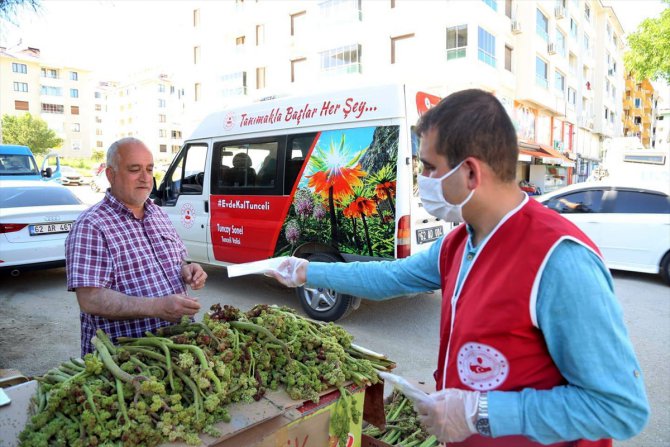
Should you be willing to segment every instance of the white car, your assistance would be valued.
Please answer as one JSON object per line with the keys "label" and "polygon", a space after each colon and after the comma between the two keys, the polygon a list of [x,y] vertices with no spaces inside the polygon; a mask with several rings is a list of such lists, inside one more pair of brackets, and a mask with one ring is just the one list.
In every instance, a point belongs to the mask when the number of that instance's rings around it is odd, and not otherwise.
{"label": "white car", "polygon": [[61,183],[64,185],[79,185],[84,184],[84,177],[74,168],[67,166],[61,165]]}
{"label": "white car", "polygon": [[88,208],[71,190],[57,183],[37,180],[0,180],[0,270],[8,271],[15,277],[22,271],[43,268],[59,267],[65,264],[64,241],[73,223],[81,213]]}
{"label": "white car", "polygon": [[662,185],[643,187],[638,185],[617,183],[604,181],[600,182],[574,184],[536,197],[539,202],[560,213],[575,224],[591,238],[600,249],[609,269],[660,274],[670,286],[670,186]]}

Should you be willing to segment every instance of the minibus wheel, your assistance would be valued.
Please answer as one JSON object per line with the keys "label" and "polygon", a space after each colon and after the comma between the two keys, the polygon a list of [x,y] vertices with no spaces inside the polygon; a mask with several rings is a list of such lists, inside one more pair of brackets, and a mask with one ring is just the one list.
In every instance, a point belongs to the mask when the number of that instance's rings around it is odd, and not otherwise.
{"label": "minibus wheel", "polygon": [[[357,307],[358,300],[354,297],[350,295],[339,293],[331,289],[299,287],[296,291],[298,298],[303,309],[310,318],[322,321],[336,321],[345,317]],[[316,253],[306,258],[311,262],[341,262],[343,260],[332,254],[326,253]]]}

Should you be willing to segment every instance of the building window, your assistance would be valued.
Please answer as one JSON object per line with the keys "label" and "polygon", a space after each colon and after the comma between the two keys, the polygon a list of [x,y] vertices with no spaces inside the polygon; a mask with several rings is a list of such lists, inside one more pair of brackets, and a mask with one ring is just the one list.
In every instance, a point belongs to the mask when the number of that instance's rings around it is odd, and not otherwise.
{"label": "building window", "polygon": [[562,73],[556,70],[555,75],[555,89],[561,93],[561,96],[563,96],[565,89],[565,75]]}
{"label": "building window", "polygon": [[101,94],[100,92],[95,92],[94,94],[94,98],[96,99],[100,99],[102,95]]}
{"label": "building window", "polygon": [[62,87],[46,86],[42,85],[41,88],[41,95],[52,96],[62,96]]}
{"label": "building window", "polygon": [[95,111],[101,111],[102,109],[101,105],[100,104],[96,104],[95,107]]}
{"label": "building window", "polygon": [[479,26],[478,33],[478,59],[494,67],[496,66],[495,49],[495,37]]}
{"label": "building window", "polygon": [[44,77],[48,78],[57,79],[59,78],[58,74],[58,70],[54,69],[41,68],[41,76]]}
{"label": "building window", "polygon": [[102,129],[98,129],[100,128],[96,129],[96,135],[99,136],[103,135],[103,133]]}
{"label": "building window", "polygon": [[546,16],[538,9],[536,11],[536,33],[546,41],[548,40],[548,20]]}
{"label": "building window", "polygon": [[[223,97],[242,95],[246,94],[247,84],[247,79],[246,72],[242,71],[226,74],[221,77],[222,93]],[[196,88],[199,92],[199,83]]]}
{"label": "building window", "polygon": [[159,151],[162,153],[166,153],[167,151],[167,145],[163,144],[160,144],[159,147]]}
{"label": "building window", "polygon": [[180,148],[180,146],[178,145],[172,145],[171,148],[172,153],[175,154],[179,152]]}
{"label": "building window", "polygon": [[564,34],[560,31],[556,29],[556,45],[557,51],[560,55],[565,56],[566,54],[566,38]]}
{"label": "building window", "polygon": [[15,73],[27,74],[27,66],[26,64],[18,63],[12,63],[12,71]]}
{"label": "building window", "polygon": [[569,103],[574,106],[575,104],[576,106],[576,90],[570,87],[568,87],[567,91],[567,95],[568,103]]}
{"label": "building window", "polygon": [[584,16],[587,22],[590,22],[591,15],[591,11],[589,5],[585,3],[584,8]]}
{"label": "building window", "polygon": [[165,108],[166,106],[166,100],[161,98],[159,98],[158,101],[158,107],[161,108]]}
{"label": "building window", "polygon": [[293,83],[297,82],[306,78],[304,73],[305,67],[306,58],[301,58],[299,59],[291,60],[291,82]]}
{"label": "building window", "polygon": [[29,109],[29,102],[27,101],[23,101],[15,100],[15,110],[28,111]]}
{"label": "building window", "polygon": [[73,98],[78,98],[79,96],[79,94],[78,89],[71,88],[70,91],[70,97]]}
{"label": "building window", "polygon": [[391,64],[406,61],[411,61],[413,58],[414,50],[412,46],[414,35],[412,32],[412,34],[408,34],[391,38]]}
{"label": "building window", "polygon": [[508,71],[512,72],[512,56],[513,50],[510,46],[506,45],[505,48],[505,69]]}
{"label": "building window", "polygon": [[546,62],[538,56],[536,56],[536,83],[540,86],[546,88],[548,87],[548,67]]}
{"label": "building window", "polygon": [[319,3],[319,8],[321,16],[330,22],[344,22],[361,21],[362,19],[361,6],[361,0],[326,0]]}
{"label": "building window", "polygon": [[28,92],[28,84],[23,82],[13,82],[14,90],[14,91],[19,92]]}
{"label": "building window", "polygon": [[584,33],[583,36],[583,45],[584,51],[586,55],[590,55],[591,54],[590,43],[590,39],[588,35],[589,34]]}
{"label": "building window", "polygon": [[201,97],[201,84],[199,83],[195,83],[194,88],[194,101],[196,102],[200,101]]}
{"label": "building window", "polygon": [[164,114],[159,114],[159,122],[161,123],[165,123],[166,121],[166,115]]}
{"label": "building window", "polygon": [[[70,106],[71,111],[71,115],[79,115],[79,106]],[[100,107],[100,105],[95,106],[98,107]]]}
{"label": "building window", "polygon": [[256,70],[256,89],[262,89],[266,87],[266,67],[257,67]]}
{"label": "building window", "polygon": [[505,15],[509,18],[511,19],[512,17],[512,0],[505,0]]}
{"label": "building window", "polygon": [[578,35],[578,30],[577,23],[574,18],[571,17],[570,20],[570,34],[572,38],[576,40]]}
{"label": "building window", "polygon": [[78,123],[72,123],[71,127],[71,131],[74,132],[80,132],[80,124]]}
{"label": "building window", "polygon": [[172,130],[174,131],[171,131],[171,138],[174,139],[179,139],[183,136],[182,135],[181,131],[176,130]]}
{"label": "building window", "polygon": [[200,10],[198,9],[194,9],[193,12],[193,27],[198,27],[200,24]]}
{"label": "building window", "polygon": [[577,70],[577,58],[573,53],[569,53],[569,69],[571,74],[575,76],[577,76],[578,71]]}
{"label": "building window", "polygon": [[447,60],[461,58],[466,56],[467,38],[467,25],[461,25],[459,26],[447,28],[446,32],[447,38],[446,44],[447,54]]}
{"label": "building window", "polygon": [[328,50],[320,53],[320,68],[322,72],[337,73],[360,73],[361,69],[360,65],[361,49],[361,45],[349,45]]}
{"label": "building window", "polygon": [[103,147],[103,142],[98,140],[97,142],[96,140],[96,147],[101,148]]}
{"label": "building window", "polygon": [[157,135],[161,138],[163,138],[167,137],[167,131],[164,129],[159,129],[159,135]]}
{"label": "building window", "polygon": [[[161,93],[165,93],[166,89],[164,84],[158,84],[158,92]],[[130,109],[131,108],[131,104],[128,104],[128,108]]]}
{"label": "building window", "polygon": [[200,46],[194,46],[193,49],[193,64],[197,65],[200,61]]}
{"label": "building window", "polygon": [[306,16],[306,11],[302,11],[297,13],[290,15],[291,27],[291,36],[296,36],[299,30],[303,28],[304,24],[304,20]]}
{"label": "building window", "polygon": [[495,11],[497,11],[497,0],[481,0]]}
{"label": "building window", "polygon": [[235,40],[236,46],[243,46],[245,43],[245,36],[237,36]]}
{"label": "building window", "polygon": [[635,108],[641,108],[641,98],[635,98],[634,103]]}
{"label": "building window", "polygon": [[70,71],[70,80],[74,81],[78,81],[78,72]]}
{"label": "building window", "polygon": [[260,24],[255,26],[255,30],[256,28],[256,46],[260,46],[260,45],[264,44],[265,38],[264,24]]}
{"label": "building window", "polygon": [[63,105],[55,104],[41,103],[41,110],[43,113],[62,114],[64,113],[64,107]]}

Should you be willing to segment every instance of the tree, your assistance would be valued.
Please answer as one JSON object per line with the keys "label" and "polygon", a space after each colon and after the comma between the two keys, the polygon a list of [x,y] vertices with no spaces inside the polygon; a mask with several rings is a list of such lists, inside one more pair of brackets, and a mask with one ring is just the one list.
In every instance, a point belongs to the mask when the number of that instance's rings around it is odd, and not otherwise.
{"label": "tree", "polygon": [[39,117],[34,117],[28,113],[21,116],[4,115],[2,118],[2,135],[4,144],[12,144],[28,146],[35,155],[46,154],[50,148],[57,148],[62,145],[63,140],[57,136],[53,130],[49,129],[47,123]]}
{"label": "tree", "polygon": [[105,152],[101,150],[97,150],[95,148],[92,153],[91,159],[95,162],[102,162],[105,158]]}
{"label": "tree", "polygon": [[630,49],[625,55],[625,64],[628,70],[631,70],[638,80],[648,79],[653,80],[663,79],[670,83],[670,0],[663,0],[667,5],[658,18],[650,18],[643,21],[638,27],[637,31],[628,36],[628,42]]}
{"label": "tree", "polygon": [[39,8],[39,0],[0,0],[0,19],[4,19],[12,23],[15,16],[19,7],[30,7],[36,12]]}

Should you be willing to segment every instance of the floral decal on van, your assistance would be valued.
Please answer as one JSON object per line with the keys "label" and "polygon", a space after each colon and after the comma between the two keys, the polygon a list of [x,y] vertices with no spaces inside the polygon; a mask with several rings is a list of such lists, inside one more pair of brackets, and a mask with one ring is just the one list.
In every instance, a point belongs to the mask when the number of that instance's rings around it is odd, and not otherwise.
{"label": "floral decal on van", "polygon": [[399,126],[382,126],[322,132],[308,161],[295,193],[288,215],[280,233],[274,256],[281,256],[290,254],[301,245],[308,242],[315,242],[332,246],[341,252],[381,257],[394,257],[396,174]]}

